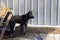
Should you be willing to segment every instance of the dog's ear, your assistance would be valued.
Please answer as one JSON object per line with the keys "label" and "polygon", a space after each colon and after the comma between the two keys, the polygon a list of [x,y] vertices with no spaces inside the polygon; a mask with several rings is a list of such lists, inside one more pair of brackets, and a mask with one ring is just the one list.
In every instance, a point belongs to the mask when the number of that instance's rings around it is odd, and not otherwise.
{"label": "dog's ear", "polygon": [[33,11],[29,10],[28,14],[33,13],[31,12]]}
{"label": "dog's ear", "polygon": [[34,18],[34,17],[31,10],[30,9],[27,15],[29,19],[30,17],[30,19],[33,18]]}
{"label": "dog's ear", "polygon": [[31,9],[30,12],[31,13],[32,13]]}

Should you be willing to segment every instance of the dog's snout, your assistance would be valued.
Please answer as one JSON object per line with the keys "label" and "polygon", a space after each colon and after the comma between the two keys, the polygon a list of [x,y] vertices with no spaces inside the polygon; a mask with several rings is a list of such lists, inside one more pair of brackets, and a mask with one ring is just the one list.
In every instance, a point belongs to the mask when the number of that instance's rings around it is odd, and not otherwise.
{"label": "dog's snout", "polygon": [[32,18],[35,18],[33,15]]}

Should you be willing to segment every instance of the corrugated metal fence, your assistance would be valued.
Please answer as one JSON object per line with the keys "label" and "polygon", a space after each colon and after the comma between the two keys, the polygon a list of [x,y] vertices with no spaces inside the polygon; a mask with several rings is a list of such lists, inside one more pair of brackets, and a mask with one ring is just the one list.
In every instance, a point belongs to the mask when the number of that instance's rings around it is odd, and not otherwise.
{"label": "corrugated metal fence", "polygon": [[14,15],[22,15],[26,13],[30,10],[34,11],[33,12],[33,15],[36,17],[28,22],[31,24],[33,24],[38,25],[36,24],[41,25],[60,25],[60,0],[0,0],[1,4],[3,2],[9,6],[9,7],[13,9],[14,13]]}

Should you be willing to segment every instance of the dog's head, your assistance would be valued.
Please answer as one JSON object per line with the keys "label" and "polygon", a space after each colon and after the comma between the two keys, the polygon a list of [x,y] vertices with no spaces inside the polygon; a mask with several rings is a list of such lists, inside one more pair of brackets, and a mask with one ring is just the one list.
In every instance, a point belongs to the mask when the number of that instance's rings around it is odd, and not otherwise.
{"label": "dog's head", "polygon": [[34,17],[31,10],[27,13],[28,18],[30,19],[34,18]]}

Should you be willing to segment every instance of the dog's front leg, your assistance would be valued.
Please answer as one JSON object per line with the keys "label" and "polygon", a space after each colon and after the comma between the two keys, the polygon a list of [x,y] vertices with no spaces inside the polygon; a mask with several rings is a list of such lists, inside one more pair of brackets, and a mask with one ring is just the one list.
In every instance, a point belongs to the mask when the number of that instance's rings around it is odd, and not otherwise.
{"label": "dog's front leg", "polygon": [[24,25],[22,24],[20,24],[20,35],[23,35],[24,29]]}
{"label": "dog's front leg", "polygon": [[21,24],[20,27],[20,33],[21,35],[25,35],[27,30],[27,23],[23,24]]}
{"label": "dog's front leg", "polygon": [[24,36],[26,34],[27,30],[27,21],[24,25]]}

